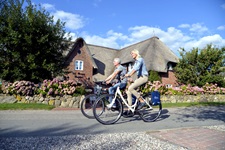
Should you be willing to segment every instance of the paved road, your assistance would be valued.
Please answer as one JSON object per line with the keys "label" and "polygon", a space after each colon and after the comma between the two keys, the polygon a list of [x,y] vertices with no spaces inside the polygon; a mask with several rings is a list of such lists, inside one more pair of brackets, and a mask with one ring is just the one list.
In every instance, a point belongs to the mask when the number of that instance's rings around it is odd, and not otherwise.
{"label": "paved road", "polygon": [[178,108],[172,108],[164,109],[160,119],[155,122],[146,123],[141,120],[137,117],[133,118],[125,118],[121,117],[120,121],[113,125],[103,125],[99,123],[94,119],[88,119],[83,116],[79,110],[53,110],[49,111],[43,110],[25,110],[21,111],[15,110],[0,111],[0,137],[24,137],[31,136],[35,137],[48,136],[61,136],[65,135],[86,134],[118,133],[123,132],[140,132],[179,128],[188,127],[210,126],[213,125],[224,125],[225,121],[225,106],[215,107],[209,106],[211,107],[200,107]]}

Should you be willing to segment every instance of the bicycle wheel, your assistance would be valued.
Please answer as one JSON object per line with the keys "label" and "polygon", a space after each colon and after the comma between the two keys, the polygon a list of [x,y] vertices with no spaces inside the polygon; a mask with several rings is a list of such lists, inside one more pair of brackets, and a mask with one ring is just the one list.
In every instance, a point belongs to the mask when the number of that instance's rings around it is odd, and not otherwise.
{"label": "bicycle wheel", "polygon": [[144,109],[138,110],[139,115],[142,119],[143,121],[148,122],[153,122],[157,120],[161,114],[162,109],[162,105],[161,102],[157,105],[152,105],[151,102],[151,100],[149,103],[152,108],[151,110],[148,106],[143,108]]}
{"label": "bicycle wheel", "polygon": [[82,100],[81,105],[81,111],[84,116],[90,119],[93,119],[94,117],[92,107],[93,109],[93,105],[97,98],[97,95],[95,94],[91,94],[89,95],[88,95]]}
{"label": "bicycle wheel", "polygon": [[120,118],[122,114],[123,110],[123,106],[121,102],[118,98],[115,99],[116,107],[114,108],[109,108],[105,105],[108,105],[109,103],[108,99],[110,95],[111,96],[114,98],[114,94],[108,94],[104,96],[99,98],[95,102],[93,108],[93,112],[94,116],[98,122],[99,122],[105,125],[113,124],[117,122]]}

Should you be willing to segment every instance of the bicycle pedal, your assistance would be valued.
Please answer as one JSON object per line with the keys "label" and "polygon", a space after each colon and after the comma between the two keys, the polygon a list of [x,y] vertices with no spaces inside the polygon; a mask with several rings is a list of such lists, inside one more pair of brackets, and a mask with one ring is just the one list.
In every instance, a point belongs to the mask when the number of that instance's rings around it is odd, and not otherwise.
{"label": "bicycle pedal", "polygon": [[123,113],[123,117],[128,118],[129,117],[133,117],[135,114],[132,112],[126,111]]}

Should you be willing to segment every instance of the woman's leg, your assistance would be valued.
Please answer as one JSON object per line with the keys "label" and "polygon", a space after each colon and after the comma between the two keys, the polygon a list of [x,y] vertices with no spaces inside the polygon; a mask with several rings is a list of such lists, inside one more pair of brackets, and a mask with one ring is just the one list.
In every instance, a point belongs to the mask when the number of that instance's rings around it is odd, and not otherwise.
{"label": "woman's leg", "polygon": [[127,99],[129,106],[132,106],[132,93],[128,90],[126,91],[127,97]]}
{"label": "woman's leg", "polygon": [[132,105],[132,94],[137,98],[141,97],[140,96],[140,93],[139,93],[135,90],[140,86],[148,81],[148,77],[146,76],[142,76],[144,77],[140,77],[134,81],[135,82],[131,84],[128,89],[127,93],[128,99],[128,103],[130,104],[131,103]]}

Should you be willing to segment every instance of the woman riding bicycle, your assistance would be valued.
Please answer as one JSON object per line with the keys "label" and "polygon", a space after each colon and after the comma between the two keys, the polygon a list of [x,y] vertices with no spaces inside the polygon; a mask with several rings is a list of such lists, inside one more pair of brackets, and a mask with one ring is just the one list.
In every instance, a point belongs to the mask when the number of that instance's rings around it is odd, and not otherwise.
{"label": "woman riding bicycle", "polygon": [[132,104],[132,93],[140,102],[140,103],[137,108],[138,109],[142,109],[145,105],[145,103],[139,92],[136,91],[137,88],[145,83],[147,83],[148,79],[148,73],[144,60],[140,55],[138,50],[134,49],[131,53],[132,58],[135,59],[135,63],[131,71],[130,71],[124,76],[128,77],[132,76],[135,73],[137,73],[137,78],[128,88],[127,93],[126,91],[127,95],[128,104],[131,106]]}

